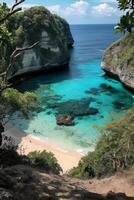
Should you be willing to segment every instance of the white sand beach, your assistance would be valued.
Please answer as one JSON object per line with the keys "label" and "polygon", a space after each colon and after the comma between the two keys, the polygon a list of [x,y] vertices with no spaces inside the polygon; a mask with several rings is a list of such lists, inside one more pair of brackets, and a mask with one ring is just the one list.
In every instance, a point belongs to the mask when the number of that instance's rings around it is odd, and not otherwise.
{"label": "white sand beach", "polygon": [[15,142],[19,147],[18,151],[19,153],[27,155],[28,153],[36,150],[41,151],[45,149],[46,150],[49,152],[51,152],[54,154],[63,170],[63,173],[67,172],[67,171],[73,167],[77,166],[77,165],[79,161],[82,156],[80,153],[73,151],[69,151],[62,149],[58,146],[55,144],[53,144],[48,141],[40,139],[31,135],[27,135],[23,132],[18,130],[11,125],[12,124],[7,124],[5,128],[6,129],[4,134],[8,136],[11,136]]}

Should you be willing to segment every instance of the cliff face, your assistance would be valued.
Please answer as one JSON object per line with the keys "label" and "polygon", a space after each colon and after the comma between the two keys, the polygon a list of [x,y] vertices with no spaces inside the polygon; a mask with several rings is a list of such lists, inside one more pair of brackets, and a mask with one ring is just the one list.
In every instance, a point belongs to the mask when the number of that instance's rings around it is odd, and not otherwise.
{"label": "cliff face", "polygon": [[114,43],[105,51],[102,64],[102,69],[108,74],[117,78],[126,86],[130,89],[133,89],[134,91],[134,32],[128,34],[116,42]]}
{"label": "cliff face", "polygon": [[71,33],[69,24],[62,18],[56,15],[54,15],[55,19],[56,19],[58,24],[59,24],[61,32],[62,35],[63,33],[63,37],[65,37],[66,42],[68,46],[68,48],[72,48],[73,44],[74,44],[74,40]]}
{"label": "cliff face", "polygon": [[30,72],[41,70],[46,70],[55,69],[59,67],[64,67],[68,64],[69,60],[69,49],[74,43],[70,30],[68,23],[63,19],[57,16],[50,13],[46,8],[42,7],[34,7],[30,9],[20,13],[16,15],[15,21],[17,25],[13,33],[15,38],[15,46],[24,47],[28,46],[38,41],[40,42],[36,48],[26,51],[17,60],[15,67],[12,70],[10,74],[11,77],[25,73]]}

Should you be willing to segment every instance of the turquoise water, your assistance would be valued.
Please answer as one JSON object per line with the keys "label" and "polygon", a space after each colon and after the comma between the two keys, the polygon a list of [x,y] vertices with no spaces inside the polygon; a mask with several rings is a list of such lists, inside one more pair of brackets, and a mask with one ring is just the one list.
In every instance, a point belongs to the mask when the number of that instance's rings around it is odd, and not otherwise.
{"label": "turquoise water", "polygon": [[[55,143],[59,145],[59,147],[68,150],[74,150],[83,153],[94,149],[96,142],[100,136],[100,133],[97,127],[103,125],[108,121],[118,118],[124,114],[124,112],[132,106],[133,102],[132,94],[123,88],[123,86],[118,82],[109,78],[102,76],[102,71],[100,67],[102,56],[105,48],[112,42],[116,40],[119,36],[114,34],[112,25],[89,25],[83,26],[80,25],[76,26],[71,26],[71,30],[75,40],[75,44],[74,48],[70,53],[71,55],[70,66],[68,70],[53,74],[40,75],[24,82],[17,87],[21,91],[34,91],[40,99],[40,110],[36,113],[32,113],[29,120],[23,119],[19,113],[15,113],[11,121],[17,128],[24,131],[28,134],[31,134],[38,137]],[[94,115],[80,116],[76,116],[74,120],[75,126],[60,126],[56,125],[56,121],[57,109],[54,105],[58,103],[59,108],[69,106],[69,110],[74,104],[78,110],[82,110],[82,108],[79,104],[79,100],[82,102],[89,99],[90,98],[89,106],[98,109],[98,113]],[[104,88],[104,86],[108,86],[108,88]],[[72,99],[74,103],[72,106]],[[60,103],[64,102],[64,104]]]}

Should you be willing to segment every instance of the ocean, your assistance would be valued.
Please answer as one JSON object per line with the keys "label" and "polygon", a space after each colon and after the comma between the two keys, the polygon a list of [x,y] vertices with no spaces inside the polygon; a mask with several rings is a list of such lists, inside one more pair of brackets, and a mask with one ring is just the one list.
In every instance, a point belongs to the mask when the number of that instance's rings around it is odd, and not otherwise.
{"label": "ocean", "polygon": [[[110,78],[103,76],[103,72],[101,69],[101,62],[104,51],[110,44],[122,36],[114,33],[114,25],[71,25],[71,31],[75,41],[74,48],[70,50],[71,57],[69,67],[69,69],[64,71],[50,74],[46,74],[37,76],[25,81],[16,87],[21,91],[31,91],[36,93],[40,101],[40,105],[41,109],[37,113],[32,113],[30,119],[23,119],[19,113],[15,113],[10,122],[18,129],[32,135],[56,144],[61,148],[65,150],[78,151],[76,152],[85,153],[94,149],[96,143],[101,136],[100,127],[104,126],[109,121],[120,118],[132,105],[133,101],[132,94],[125,89],[119,82]],[[56,123],[57,107],[58,105],[58,112],[63,114],[68,110],[71,112],[86,112],[89,107],[95,108],[98,112],[92,115],[80,114],[80,116],[75,116],[73,126],[58,126]]]}

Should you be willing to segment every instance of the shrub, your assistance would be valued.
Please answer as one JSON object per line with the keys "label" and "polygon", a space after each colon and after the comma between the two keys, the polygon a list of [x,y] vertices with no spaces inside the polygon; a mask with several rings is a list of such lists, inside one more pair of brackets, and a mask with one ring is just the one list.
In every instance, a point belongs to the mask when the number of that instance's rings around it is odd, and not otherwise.
{"label": "shrub", "polygon": [[61,171],[62,173],[62,169],[58,163],[56,158],[55,158],[53,153],[49,152],[48,152],[45,150],[41,152],[39,151],[35,151],[28,154],[28,156],[31,162],[33,167],[36,167],[47,172],[51,172],[55,174],[60,174]]}
{"label": "shrub", "polygon": [[94,151],[89,153],[81,159],[77,167],[76,167],[71,170],[70,169],[69,175],[74,177],[83,178],[83,177],[87,178],[95,176],[99,177],[103,176],[110,175],[118,171],[131,168],[134,166],[134,112],[134,108],[131,108],[125,115],[125,116],[120,119],[107,123],[101,130],[103,134],[98,142]]}
{"label": "shrub", "polygon": [[12,166],[20,164],[30,165],[30,161],[28,157],[24,155],[20,155],[17,151],[18,147],[15,143],[15,141],[11,138],[13,137],[9,137],[5,135],[3,135],[3,141],[1,146],[0,147],[0,168],[4,168],[10,166]]}
{"label": "shrub", "polygon": [[23,93],[20,92],[15,89],[11,88],[7,88],[9,89],[4,90],[1,96],[1,102],[4,102],[5,105],[6,103],[8,107],[10,107],[16,111],[17,110],[21,111],[23,114],[28,115],[29,112],[35,109],[35,107],[37,103],[37,98],[35,94],[31,92],[27,92]]}

